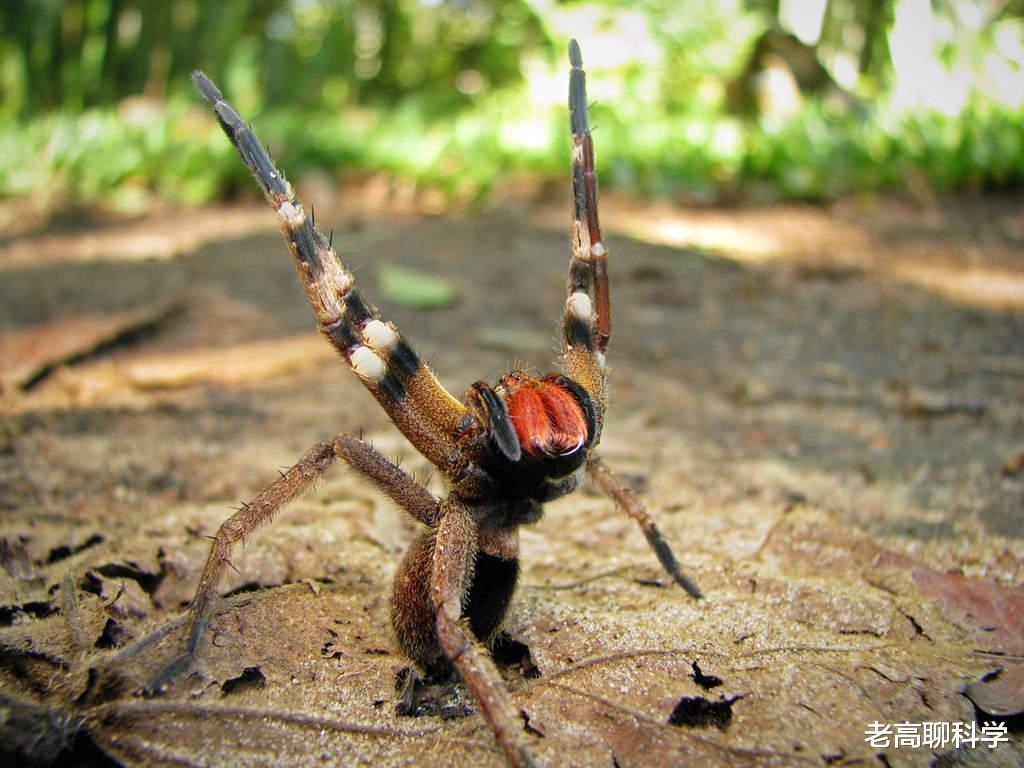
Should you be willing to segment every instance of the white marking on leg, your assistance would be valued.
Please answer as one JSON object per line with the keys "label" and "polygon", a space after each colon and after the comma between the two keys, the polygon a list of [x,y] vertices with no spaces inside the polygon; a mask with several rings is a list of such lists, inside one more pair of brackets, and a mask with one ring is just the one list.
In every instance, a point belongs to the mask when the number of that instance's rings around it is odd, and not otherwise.
{"label": "white marking on leg", "polygon": [[282,222],[292,229],[296,229],[304,223],[305,217],[304,212],[301,205],[295,205],[289,200],[284,200],[277,209],[277,213]]}
{"label": "white marking on leg", "polygon": [[351,273],[340,267],[336,255],[333,250],[329,253],[334,257],[329,260],[332,265],[330,269],[325,268],[325,274],[330,273],[334,288],[338,295],[345,296],[354,284],[354,279]]}
{"label": "white marking on leg", "polygon": [[588,294],[581,292],[574,292],[570,296],[567,302],[567,310],[576,318],[585,322],[590,322],[593,315],[592,304]]}
{"label": "white marking on leg", "polygon": [[588,262],[592,260],[593,256],[591,252],[591,244],[589,235],[589,231],[582,221],[574,221],[573,230],[573,249],[574,257]]}
{"label": "white marking on leg", "polygon": [[591,255],[597,258],[602,258],[606,256],[607,252],[603,244],[604,243],[598,242],[593,244],[590,249]]}
{"label": "white marking on leg", "polygon": [[349,361],[354,371],[361,378],[376,383],[383,379],[387,370],[385,363],[370,349],[364,346],[358,346],[349,354]]}
{"label": "white marking on leg", "polygon": [[398,345],[399,339],[398,334],[388,324],[376,319],[372,319],[362,328],[362,334],[365,341],[372,346],[385,350],[392,350]]}

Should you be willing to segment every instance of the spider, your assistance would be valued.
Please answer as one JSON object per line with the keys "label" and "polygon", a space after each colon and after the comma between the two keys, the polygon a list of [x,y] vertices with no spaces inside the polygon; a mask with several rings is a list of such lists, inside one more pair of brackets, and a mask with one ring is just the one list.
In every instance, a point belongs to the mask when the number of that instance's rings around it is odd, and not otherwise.
{"label": "spider", "polygon": [[561,372],[536,377],[518,369],[499,378],[495,386],[477,380],[461,401],[445,390],[393,323],[386,322],[355,286],[354,278],[315,224],[256,136],[207,75],[197,71],[192,77],[275,211],[322,334],[333,345],[411,444],[445,476],[449,493],[441,499],[363,441],[343,433],[310,449],[280,478],[226,520],[216,534],[187,615],[189,626],[184,652],[158,675],[149,688],[156,691],[190,664],[199,649],[231,549],[312,484],[338,458],[348,463],[428,529],[411,544],[395,575],[390,621],[403,652],[423,670],[456,670],[485,717],[511,766],[533,766],[523,727],[486,647],[496,636],[509,607],[518,576],[519,526],[539,520],[544,503],[573,492],[584,473],[640,526],[662,566],[689,595],[700,598],[700,589],[683,573],[667,541],[637,498],[596,455],[607,408],[606,352],[611,330],[607,252],[598,222],[597,185],[580,47],[574,40],[569,44],[574,220],[564,317]]}

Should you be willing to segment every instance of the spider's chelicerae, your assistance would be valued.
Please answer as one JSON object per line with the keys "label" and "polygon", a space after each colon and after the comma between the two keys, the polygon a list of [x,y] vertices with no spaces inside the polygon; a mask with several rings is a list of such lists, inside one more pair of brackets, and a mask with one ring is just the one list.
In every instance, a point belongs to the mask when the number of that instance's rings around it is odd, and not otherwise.
{"label": "spider's chelicerae", "polygon": [[596,177],[580,49],[574,40],[569,46],[570,72],[569,101],[572,142],[573,235],[562,330],[562,372],[535,377],[519,370],[502,376],[494,386],[477,380],[461,401],[446,391],[393,324],[386,322],[355,286],[354,278],[315,224],[258,139],[209,78],[198,72],[193,77],[276,213],[321,330],[404,435],[445,476],[450,491],[441,499],[360,439],[341,434],[310,449],[291,469],[222,524],[215,538],[189,611],[190,628],[184,653],[152,683],[157,688],[191,664],[202,639],[218,584],[233,546],[312,484],[338,457],[349,463],[427,529],[410,547],[395,575],[391,619],[400,647],[417,665],[431,673],[454,667],[470,691],[512,766],[532,765],[523,725],[485,648],[499,631],[518,578],[519,526],[539,520],[543,504],[573,491],[584,472],[638,523],[663,567],[691,596],[700,597],[698,587],[683,574],[667,542],[641,504],[596,455],[607,406],[605,353],[611,329],[607,252],[598,222]]}

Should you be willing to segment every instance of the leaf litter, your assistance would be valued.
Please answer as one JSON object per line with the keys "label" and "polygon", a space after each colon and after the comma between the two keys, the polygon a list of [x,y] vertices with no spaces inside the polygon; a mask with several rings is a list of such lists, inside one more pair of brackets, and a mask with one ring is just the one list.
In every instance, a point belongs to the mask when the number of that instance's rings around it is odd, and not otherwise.
{"label": "leaf litter", "polygon": [[[602,449],[609,463],[644,485],[644,497],[708,599],[695,603],[663,579],[640,534],[599,496],[578,494],[550,505],[541,524],[523,531],[523,580],[497,656],[540,763],[636,766],[678,764],[774,766],[850,762],[923,765],[967,759],[953,748],[880,750],[864,742],[867,723],[980,722],[1019,712],[1022,624],[1021,479],[1004,464],[1021,446],[1020,377],[1005,373],[1024,357],[1020,311],[958,306],[942,295],[891,283],[866,260],[839,282],[820,270],[727,264],[720,256],[617,238],[614,400]],[[163,263],[133,262],[132,270],[175,270],[174,285],[205,283],[204,300],[227,296],[247,309],[231,314],[192,300],[185,318],[130,345],[106,347],[4,401],[0,473],[0,720],[6,749],[40,761],[102,753],[126,765],[404,764],[501,765],[500,755],[481,717],[397,717],[395,677],[406,664],[390,638],[387,592],[400,547],[416,529],[360,479],[339,469],[236,552],[197,668],[158,697],[145,698],[138,689],[183,641],[180,613],[190,598],[209,540],[235,500],[250,497],[307,447],[338,429],[359,430],[418,474],[429,470],[395,435],[367,396],[326,354],[300,364],[289,342],[311,324],[286,256],[270,234],[242,252],[233,241]],[[478,323],[512,316],[524,333],[545,336],[564,284],[563,233],[493,215],[475,219],[401,221],[404,237],[376,240],[373,259],[436,274],[428,242],[446,242],[445,266],[476,289],[423,315],[396,298],[390,312],[454,389],[506,364],[507,346],[479,343]],[[903,220],[835,212],[820,215],[862,232],[850,248],[875,249]],[[1005,745],[971,751],[972,764],[1010,765],[1024,757],[1018,729]],[[126,375],[146,360],[166,359],[188,375],[163,376],[155,388]],[[502,247],[514,252],[516,275],[477,258]],[[893,408],[892,392],[929,393],[928,408]],[[78,280],[101,312],[113,285]],[[33,290],[14,263],[1,291]],[[1021,260],[1019,246],[991,246],[996,260]],[[218,348],[262,349],[224,357],[230,372],[216,366]],[[931,237],[911,228],[902,235],[912,248]],[[968,238],[951,217],[944,239]],[[506,290],[528,274],[531,290]],[[954,338],[957,345],[937,348],[929,338]]]}

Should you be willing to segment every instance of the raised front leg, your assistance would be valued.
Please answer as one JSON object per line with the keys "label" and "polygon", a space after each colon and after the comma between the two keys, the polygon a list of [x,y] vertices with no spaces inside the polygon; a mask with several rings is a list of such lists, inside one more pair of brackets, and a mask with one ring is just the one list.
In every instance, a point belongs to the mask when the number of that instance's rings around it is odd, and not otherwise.
{"label": "raised front leg", "polygon": [[366,301],[355,285],[355,279],[333,248],[330,240],[315,225],[296,194],[253,131],[205,74],[196,71],[192,77],[201,94],[209,101],[223,129],[251,171],[276,214],[322,334],[337,349],[401,431],[426,458],[445,472],[458,468],[457,438],[464,418],[468,416],[467,408],[446,390],[393,324],[383,320],[375,307]]}
{"label": "raised front leg", "polygon": [[602,407],[598,417],[598,433],[603,422],[607,399],[605,351],[611,334],[611,311],[607,267],[608,253],[602,237],[598,214],[598,186],[592,137],[589,125],[585,79],[580,48],[574,39],[569,45],[570,71],[569,100],[570,122],[573,143],[572,156],[573,222],[572,252],[567,283],[567,295],[563,323],[563,360],[566,372]]}

